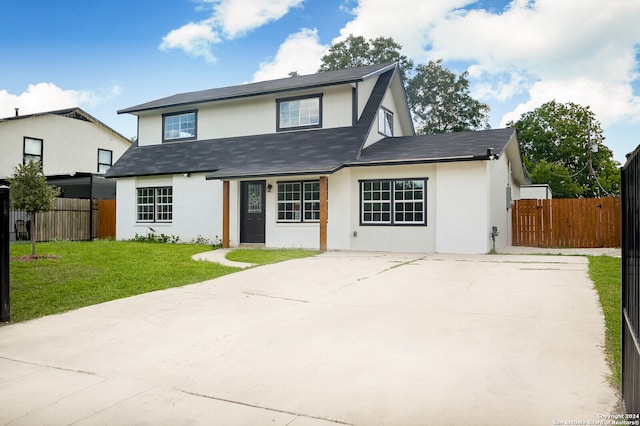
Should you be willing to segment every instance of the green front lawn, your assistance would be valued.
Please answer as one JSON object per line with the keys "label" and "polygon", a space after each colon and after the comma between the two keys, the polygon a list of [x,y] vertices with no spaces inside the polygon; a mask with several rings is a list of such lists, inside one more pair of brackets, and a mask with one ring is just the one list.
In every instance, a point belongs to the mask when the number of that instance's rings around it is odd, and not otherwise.
{"label": "green front lawn", "polygon": [[[186,285],[219,277],[240,270],[236,268],[223,266],[216,263],[192,260],[191,255],[210,250],[210,246],[187,244],[160,244],[126,241],[94,241],[90,242],[54,242],[37,244],[37,254],[58,257],[24,261],[19,258],[30,254],[31,245],[23,243],[12,244],[10,248],[11,261],[10,266],[11,320],[17,322],[71,310],[86,306],[157,290]],[[252,256],[251,251],[241,254],[243,261],[261,264],[314,254],[314,252],[300,251],[282,253],[278,250],[262,250]]]}
{"label": "green front lawn", "polygon": [[604,256],[589,256],[589,276],[594,283],[599,295],[605,318],[606,332],[606,338],[605,342],[607,358],[612,370],[611,382],[619,389],[621,389],[621,375],[622,369],[621,364],[622,360],[621,351],[621,259]]}

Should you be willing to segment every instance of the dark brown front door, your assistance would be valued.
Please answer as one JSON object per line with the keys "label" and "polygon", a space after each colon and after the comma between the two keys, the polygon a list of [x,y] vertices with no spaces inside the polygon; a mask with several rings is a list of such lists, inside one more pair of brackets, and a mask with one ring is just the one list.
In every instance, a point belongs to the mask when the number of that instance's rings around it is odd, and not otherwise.
{"label": "dark brown front door", "polygon": [[241,183],[241,228],[240,233],[241,243],[265,243],[265,181],[249,181]]}

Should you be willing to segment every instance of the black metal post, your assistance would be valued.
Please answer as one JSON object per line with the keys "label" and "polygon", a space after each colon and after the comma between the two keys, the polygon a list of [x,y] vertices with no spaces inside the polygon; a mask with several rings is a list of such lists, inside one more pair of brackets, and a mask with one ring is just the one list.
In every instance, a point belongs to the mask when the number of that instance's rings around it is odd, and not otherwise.
{"label": "black metal post", "polygon": [[9,188],[6,186],[0,186],[0,322],[10,322],[10,303],[9,262],[10,258],[9,251],[10,226],[9,211]]}

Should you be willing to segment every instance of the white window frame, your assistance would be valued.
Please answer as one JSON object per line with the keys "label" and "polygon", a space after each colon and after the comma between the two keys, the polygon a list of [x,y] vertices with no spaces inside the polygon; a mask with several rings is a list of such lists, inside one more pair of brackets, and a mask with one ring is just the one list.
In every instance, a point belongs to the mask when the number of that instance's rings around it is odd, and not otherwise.
{"label": "white window frame", "polygon": [[[360,181],[360,224],[364,226],[369,225],[416,225],[423,226],[427,224],[426,218],[427,210],[426,195],[428,178],[396,178],[394,179],[373,179]],[[411,185],[419,185],[413,189]]]}
{"label": "white window frame", "polygon": [[394,128],[393,123],[394,117],[393,113],[385,108],[380,108],[378,116],[378,122],[379,126],[378,131],[381,134],[390,137],[394,136]]}
{"label": "white window frame", "polygon": [[183,111],[175,113],[162,114],[163,120],[162,130],[163,132],[163,142],[181,141],[188,140],[193,140],[197,138],[197,110],[193,110],[189,111]]}
{"label": "white window frame", "polygon": [[284,223],[319,222],[320,216],[320,185],[319,180],[313,180],[311,181],[283,181],[277,183],[277,210],[276,214],[277,222]]}
{"label": "white window frame", "polygon": [[136,188],[136,221],[142,223],[168,223],[172,222],[173,204],[173,191],[172,186],[165,186],[161,187],[140,187]]}
{"label": "white window frame", "polygon": [[307,96],[290,98],[276,99],[277,121],[276,131],[282,131],[298,129],[318,128],[322,126],[322,94],[316,94]]}

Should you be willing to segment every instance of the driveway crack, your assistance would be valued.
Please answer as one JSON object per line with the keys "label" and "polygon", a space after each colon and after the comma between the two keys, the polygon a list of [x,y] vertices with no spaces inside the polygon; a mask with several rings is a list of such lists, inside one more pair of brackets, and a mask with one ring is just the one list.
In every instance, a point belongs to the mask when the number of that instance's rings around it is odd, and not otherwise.
{"label": "driveway crack", "polygon": [[320,420],[342,425],[347,425],[351,426],[353,424],[339,420],[326,417],[298,413],[291,411],[273,408],[248,403],[240,401],[236,401],[232,400],[194,392],[183,390],[184,389],[172,388],[175,390],[190,395],[214,400],[258,409],[276,412],[295,416]]}

